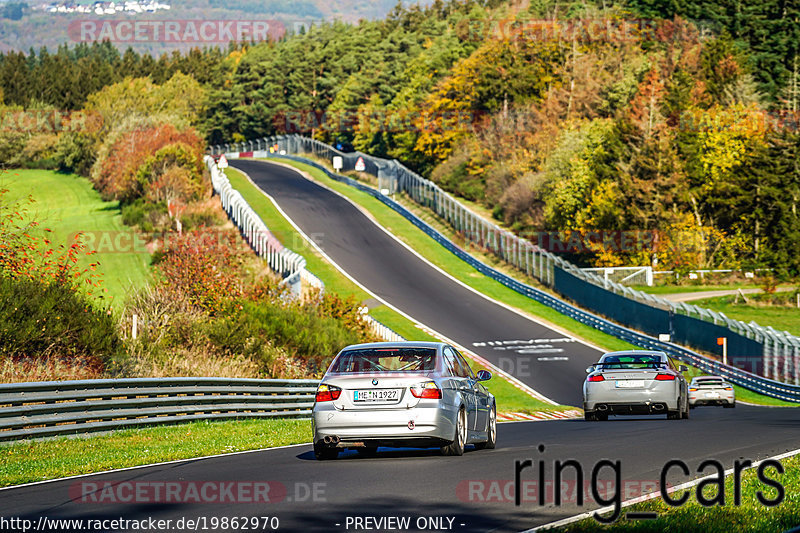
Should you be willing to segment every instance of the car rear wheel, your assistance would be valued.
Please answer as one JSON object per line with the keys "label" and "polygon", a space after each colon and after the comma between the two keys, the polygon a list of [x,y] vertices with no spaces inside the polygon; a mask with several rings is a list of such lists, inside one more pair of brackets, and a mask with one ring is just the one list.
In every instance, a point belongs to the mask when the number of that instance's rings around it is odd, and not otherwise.
{"label": "car rear wheel", "polygon": [[724,407],[727,408],[735,408],[736,405],[734,401],[733,403],[728,403],[724,404]]}
{"label": "car rear wheel", "polygon": [[495,449],[496,445],[496,407],[493,406],[489,413],[489,417],[487,423],[487,441],[475,444],[476,449]]}
{"label": "car rear wheel", "polygon": [[690,414],[689,412],[690,406],[688,402],[687,400],[685,408],[682,413],[681,416],[681,418],[685,419],[689,419]]}
{"label": "car rear wheel", "polygon": [[330,460],[335,459],[338,455],[340,451],[336,448],[332,448],[326,447],[322,441],[318,441],[314,443],[314,453],[317,460]]}
{"label": "car rear wheel", "polygon": [[454,439],[450,444],[441,448],[442,454],[448,456],[459,456],[463,455],[466,441],[466,413],[464,408],[460,408],[457,418]]}

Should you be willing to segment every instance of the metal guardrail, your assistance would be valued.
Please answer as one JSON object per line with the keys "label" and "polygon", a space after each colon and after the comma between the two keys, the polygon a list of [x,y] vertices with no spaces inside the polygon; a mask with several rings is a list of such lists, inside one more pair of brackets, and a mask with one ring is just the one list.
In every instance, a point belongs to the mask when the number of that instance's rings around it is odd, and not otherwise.
{"label": "metal guardrail", "polygon": [[[302,271],[305,267],[306,261],[303,257],[285,247],[269,230],[266,225],[242,196],[231,184],[226,175],[217,166],[213,158],[206,156],[204,160],[210,173],[213,189],[219,196],[223,208],[233,222],[240,230],[244,238],[257,254],[264,259],[275,272],[283,276],[285,280],[300,282]],[[306,273],[302,278],[309,279],[310,274]]]}
{"label": "metal guardrail", "polygon": [[[520,282],[474,258],[468,253],[392,198],[355,180],[333,172],[315,161],[301,157],[285,154],[270,154],[270,157],[286,158],[314,166],[333,179],[343,182],[376,198],[403,216],[451,252],[480,272],[516,291],[550,307],[569,317],[633,344],[646,348],[660,350],[679,360],[696,366],[705,372],[721,375],[733,383],[768,396],[788,401],[800,402],[800,386],[788,384],[767,378],[721,363],[678,345],[667,343],[617,324],[574,306],[539,289]],[[546,275],[551,281],[553,276],[552,268],[567,263],[559,258],[547,265],[546,251],[537,258],[541,263],[536,266],[540,273],[550,270]],[[574,274],[581,271],[573,266],[568,270]]]}
{"label": "metal guardrail", "polygon": [[[223,208],[256,253],[267,261],[273,271],[284,276],[284,281],[295,289],[295,293],[299,294],[304,285],[324,291],[324,283],[305,268],[306,260],[298,254],[284,247],[281,243],[268,229],[263,221],[232,185],[223,171],[221,171],[212,157],[206,156],[205,162],[210,173],[214,191],[219,195]],[[401,341],[406,340],[391,329],[365,313],[362,317],[368,324],[372,332],[386,341]],[[267,156],[265,151],[262,155]]]}
{"label": "metal guardrail", "polygon": [[149,425],[167,424],[198,420],[214,420],[240,418],[306,418],[310,416],[318,380],[302,380],[212,378],[133,378],[0,384],[0,441],[100,431]]}

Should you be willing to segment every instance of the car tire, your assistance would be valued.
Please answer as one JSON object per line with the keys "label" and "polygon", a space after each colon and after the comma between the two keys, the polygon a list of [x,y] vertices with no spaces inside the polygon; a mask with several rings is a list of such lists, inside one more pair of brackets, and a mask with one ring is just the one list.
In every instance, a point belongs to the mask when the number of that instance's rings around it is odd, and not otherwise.
{"label": "car tire", "polygon": [[682,419],[689,419],[690,417],[690,412],[689,414],[690,406],[687,400],[685,409],[682,411],[681,416]]}
{"label": "car tire", "polygon": [[457,417],[454,439],[450,444],[442,447],[441,449],[441,453],[446,456],[459,456],[463,455],[466,442],[467,429],[466,426],[466,410],[462,407],[459,411]]}
{"label": "car tire", "polygon": [[733,403],[728,403],[724,404],[723,408],[735,408],[736,405],[734,401]]}
{"label": "car tire", "polygon": [[487,422],[487,441],[475,444],[475,449],[495,449],[496,445],[497,424],[496,419],[496,408],[494,404],[489,412],[489,416]]}
{"label": "car tire", "polygon": [[584,413],[584,417],[586,421],[598,421],[594,412],[585,411]]}
{"label": "car tire", "polygon": [[330,448],[325,446],[322,441],[318,441],[314,443],[314,453],[317,460],[330,460],[335,459],[338,455],[340,451],[336,448]]}

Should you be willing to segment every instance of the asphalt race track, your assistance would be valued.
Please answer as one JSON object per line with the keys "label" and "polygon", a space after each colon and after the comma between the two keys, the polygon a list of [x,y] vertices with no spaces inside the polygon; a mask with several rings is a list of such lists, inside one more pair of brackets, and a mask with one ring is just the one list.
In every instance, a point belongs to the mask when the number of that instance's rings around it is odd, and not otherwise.
{"label": "asphalt race track", "polygon": [[[49,531],[389,531],[519,531],[599,507],[592,495],[593,486],[606,504],[656,490],[662,469],[673,458],[685,462],[690,474],[671,468],[666,481],[673,486],[699,476],[698,467],[704,460],[716,460],[727,470],[738,460],[758,460],[800,448],[800,409],[750,407],[741,404],[735,409],[703,407],[692,410],[690,420],[666,420],[662,417],[612,417],[608,422],[562,421],[503,423],[498,428],[498,447],[494,450],[468,450],[463,457],[442,457],[437,449],[421,450],[380,449],[376,457],[363,457],[351,450],[332,461],[315,461],[310,445],[191,460],[0,490],[0,523],[11,518],[31,520],[30,530]],[[437,272],[394,241],[346,201],[283,167],[250,161],[231,162],[244,170],[279,203],[286,213],[342,267],[380,297],[502,367],[515,358],[529,358],[531,372],[514,372],[520,379],[557,401],[578,405],[585,366],[597,359],[598,352],[578,342],[555,342],[564,336],[481,298]],[[575,468],[565,469],[561,506],[553,504],[554,461],[577,460],[586,490],[577,492]],[[102,529],[86,529],[87,523],[69,525],[48,523],[45,519],[109,519]],[[520,471],[520,505],[515,505],[515,463],[531,459],[533,467]],[[619,461],[620,484],[611,484],[615,468],[607,466],[592,475],[601,460]],[[538,491],[539,470],[544,471],[545,504],[541,506]],[[170,524],[153,522],[135,525],[110,521],[117,520],[172,520]],[[533,341],[540,338],[548,341],[480,346],[491,341]],[[3,531],[23,531],[19,526],[6,522]],[[576,503],[579,492],[584,494],[583,506]],[[732,505],[733,494],[727,494],[726,505]],[[768,476],[780,482],[780,476],[773,472]],[[716,473],[708,467],[702,475]],[[236,526],[227,520],[238,517]]]}
{"label": "asphalt race track", "polygon": [[257,185],[272,196],[285,213],[343,269],[372,292],[417,320],[480,355],[554,401],[581,407],[581,387],[586,367],[598,360],[600,352],[509,310],[463,287],[427,264],[383,231],[349,201],[283,166],[248,160],[234,160],[231,165],[246,172]]}
{"label": "asphalt race track", "polygon": [[[518,531],[598,507],[587,500],[582,508],[575,505],[575,493],[565,488],[562,506],[539,506],[536,490],[521,491],[521,506],[514,506],[514,465],[517,460],[545,461],[546,481],[552,480],[552,465],[555,460],[577,459],[589,484],[593,466],[601,459],[620,460],[621,487],[634,493],[641,488],[651,490],[667,460],[676,458],[685,461],[693,475],[702,459],[717,459],[727,468],[738,458],[757,459],[796,448],[800,431],[800,411],[793,409],[769,409],[740,406],[733,410],[711,407],[694,409],[690,421],[623,417],[596,424],[579,420],[499,424],[497,449],[477,451],[469,447],[463,457],[442,457],[437,450],[407,450],[381,449],[375,458],[364,458],[350,451],[334,461],[316,462],[310,445],[194,460],[66,480],[0,491],[0,516],[23,518],[38,522],[39,518],[171,519],[174,524],[182,518],[205,520],[209,531],[235,531],[231,528],[210,528],[214,517],[278,517],[281,531],[495,531]],[[267,503],[205,503],[202,485],[213,481],[205,496],[214,500],[221,484],[233,482],[270,482],[272,500]],[[412,526],[404,529],[380,528],[356,529],[354,519],[381,516],[409,517]],[[152,488],[167,483],[183,482],[180,503],[152,503]],[[416,527],[416,520],[426,517],[452,519],[452,527]],[[538,479],[537,466],[522,472],[522,484]],[[690,480],[676,468],[668,479],[673,485]],[[596,486],[601,489],[611,477],[611,471],[601,471]],[[199,488],[194,497],[186,488],[191,484]],[[250,494],[239,497],[234,489],[234,501],[247,500]],[[613,500],[615,491],[600,496]],[[540,444],[545,446],[544,454],[537,451]],[[136,489],[143,493],[137,501]],[[131,498],[129,503],[116,501]]]}

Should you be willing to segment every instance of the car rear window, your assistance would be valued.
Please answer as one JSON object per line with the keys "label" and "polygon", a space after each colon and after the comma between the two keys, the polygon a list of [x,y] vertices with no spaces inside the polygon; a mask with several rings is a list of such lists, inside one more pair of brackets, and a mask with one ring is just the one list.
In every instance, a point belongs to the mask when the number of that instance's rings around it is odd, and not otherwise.
{"label": "car rear window", "polygon": [[600,363],[601,368],[605,368],[610,370],[615,369],[631,369],[644,368],[665,367],[666,363],[661,356],[655,355],[617,355],[613,356],[608,356],[602,359]]}
{"label": "car rear window", "polygon": [[363,373],[386,372],[427,372],[435,370],[436,364],[436,349],[432,348],[372,348],[364,349],[350,350],[342,353],[336,360],[330,371],[338,373]]}
{"label": "car rear window", "polygon": [[701,386],[721,386],[725,383],[722,380],[706,379],[702,380],[697,380],[695,384]]}

